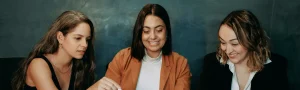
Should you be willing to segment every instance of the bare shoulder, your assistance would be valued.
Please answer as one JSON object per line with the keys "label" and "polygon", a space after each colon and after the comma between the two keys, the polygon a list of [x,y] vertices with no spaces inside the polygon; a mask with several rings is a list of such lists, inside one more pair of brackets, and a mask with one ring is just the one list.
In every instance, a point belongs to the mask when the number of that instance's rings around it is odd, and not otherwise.
{"label": "bare shoulder", "polygon": [[51,72],[49,67],[46,61],[41,58],[34,58],[30,63],[27,70],[27,75],[28,73],[30,77],[31,75],[31,79],[39,78],[44,77],[49,77],[51,76]]}
{"label": "bare shoulder", "polygon": [[27,84],[31,82],[31,86],[35,86],[38,89],[51,90],[55,90],[57,89],[54,84],[52,80],[51,70],[50,69],[46,61],[41,58],[34,58],[30,63],[27,70],[27,75],[30,77],[27,77],[27,79],[30,78],[30,80],[26,80],[27,82]]}
{"label": "bare shoulder", "polygon": [[50,69],[46,61],[41,58],[34,58],[30,63],[28,67],[28,70],[33,71],[31,70],[37,71],[35,70],[42,71],[50,71]]}

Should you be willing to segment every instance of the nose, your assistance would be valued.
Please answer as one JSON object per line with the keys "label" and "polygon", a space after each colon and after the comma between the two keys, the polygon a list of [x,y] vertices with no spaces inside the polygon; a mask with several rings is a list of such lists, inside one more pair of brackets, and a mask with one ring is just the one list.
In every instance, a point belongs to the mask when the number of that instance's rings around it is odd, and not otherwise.
{"label": "nose", "polygon": [[156,37],[156,34],[154,30],[151,30],[150,37],[150,39],[156,39],[157,35]]}
{"label": "nose", "polygon": [[225,48],[226,53],[228,54],[232,52],[233,51],[232,46],[227,44]]}
{"label": "nose", "polygon": [[86,40],[82,40],[81,45],[82,46],[86,48],[88,45],[88,41]]}

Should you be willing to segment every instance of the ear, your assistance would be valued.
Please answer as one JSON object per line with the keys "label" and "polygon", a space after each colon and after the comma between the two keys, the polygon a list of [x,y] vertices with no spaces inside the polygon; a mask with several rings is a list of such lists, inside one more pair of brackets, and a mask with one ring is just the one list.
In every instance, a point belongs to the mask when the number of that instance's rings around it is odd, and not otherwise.
{"label": "ear", "polygon": [[65,38],[62,32],[60,31],[59,30],[56,34],[58,42],[60,43],[58,44],[62,44],[64,42],[64,38]]}

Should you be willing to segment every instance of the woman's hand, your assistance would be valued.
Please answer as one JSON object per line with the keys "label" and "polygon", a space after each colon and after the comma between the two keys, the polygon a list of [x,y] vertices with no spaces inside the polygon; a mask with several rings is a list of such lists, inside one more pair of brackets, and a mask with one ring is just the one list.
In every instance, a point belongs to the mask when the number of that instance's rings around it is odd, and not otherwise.
{"label": "woman's hand", "polygon": [[111,79],[106,77],[104,77],[102,78],[90,87],[89,86],[88,90],[121,90],[121,89],[120,85]]}

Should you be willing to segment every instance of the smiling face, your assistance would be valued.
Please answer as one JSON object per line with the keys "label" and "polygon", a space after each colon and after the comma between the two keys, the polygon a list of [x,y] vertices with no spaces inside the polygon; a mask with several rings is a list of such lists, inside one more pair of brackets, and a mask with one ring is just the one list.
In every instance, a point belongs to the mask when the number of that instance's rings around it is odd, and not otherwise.
{"label": "smiling face", "polygon": [[166,41],[166,27],[163,21],[163,20],[156,16],[152,15],[147,15],[145,19],[142,34],[142,42],[146,49],[147,53],[160,53],[160,52]]}
{"label": "smiling face", "polygon": [[226,25],[222,25],[220,28],[219,33],[220,46],[221,48],[226,54],[231,62],[235,64],[245,63],[247,59],[248,51],[247,49],[240,44],[237,38],[235,33],[232,28]]}
{"label": "smiling face", "polygon": [[80,23],[74,28],[69,31],[72,31],[66,34],[67,35],[62,35],[62,34],[60,31],[57,36],[63,50],[72,57],[77,59],[81,59],[85,53],[86,50],[88,46],[88,42],[91,38],[91,30],[89,24],[85,23]]}

